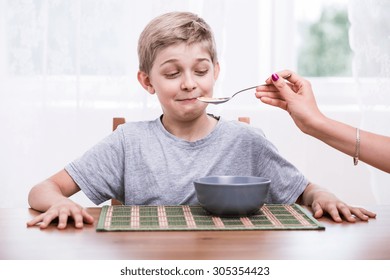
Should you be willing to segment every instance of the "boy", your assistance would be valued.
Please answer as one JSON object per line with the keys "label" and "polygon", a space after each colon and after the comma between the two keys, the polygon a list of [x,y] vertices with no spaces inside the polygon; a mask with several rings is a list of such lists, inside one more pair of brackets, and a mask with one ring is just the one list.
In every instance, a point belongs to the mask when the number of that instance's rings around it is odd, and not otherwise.
{"label": "boy", "polygon": [[156,120],[140,122],[131,122],[121,126],[114,132],[78,159],[68,165],[64,169],[43,182],[33,187],[29,195],[29,202],[32,208],[44,212],[29,222],[30,226],[40,223],[40,228],[46,228],[53,219],[59,218],[58,228],[65,228],[69,217],[74,219],[76,228],[82,228],[84,223],[92,223],[93,219],[82,207],[71,201],[68,197],[81,190],[95,203],[99,204],[111,198],[116,198],[126,204],[172,205],[197,203],[193,182],[195,178],[211,175],[250,175],[270,178],[272,182],[267,203],[292,203],[297,202],[312,206],[316,218],[325,212],[329,213],[335,221],[342,222],[340,215],[350,222],[354,222],[356,217],[365,220],[376,215],[366,210],[348,206],[339,200],[332,194],[313,185],[293,166],[278,154],[277,150],[264,136],[261,130],[235,121],[226,121],[206,113],[206,104],[197,100],[198,96],[212,97],[214,84],[218,77],[219,67],[213,34],[205,21],[192,13],[173,12],[157,17],[149,23],[141,34],[138,45],[139,64],[138,81],[151,94],[156,94],[162,107],[163,115]]}

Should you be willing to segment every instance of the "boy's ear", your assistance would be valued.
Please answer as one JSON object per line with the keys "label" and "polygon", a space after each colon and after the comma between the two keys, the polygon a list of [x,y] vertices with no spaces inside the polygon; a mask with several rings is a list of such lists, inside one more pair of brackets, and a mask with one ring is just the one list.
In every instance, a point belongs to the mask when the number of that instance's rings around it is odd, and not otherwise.
{"label": "boy's ear", "polygon": [[149,77],[145,72],[139,71],[138,72],[137,76],[138,80],[144,89],[148,91],[150,94],[154,94],[155,92],[155,90],[150,82],[150,78]]}
{"label": "boy's ear", "polygon": [[214,66],[214,80],[217,80],[219,75],[220,70],[220,66],[218,61]]}

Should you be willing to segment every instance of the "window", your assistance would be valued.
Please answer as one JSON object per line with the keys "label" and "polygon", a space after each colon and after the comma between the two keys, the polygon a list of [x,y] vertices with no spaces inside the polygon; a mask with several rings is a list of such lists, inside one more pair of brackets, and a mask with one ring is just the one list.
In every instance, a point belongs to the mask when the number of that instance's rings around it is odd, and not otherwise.
{"label": "window", "polygon": [[320,6],[316,0],[317,8],[308,3],[310,10],[306,11],[306,5],[300,5],[302,1],[296,2],[296,13],[297,19],[296,21],[299,39],[297,48],[298,56],[297,70],[301,75],[311,77],[327,77],[331,76],[346,77],[352,75],[352,52],[350,47],[348,34],[350,25],[349,23],[347,6],[345,1],[339,1],[335,4],[328,1],[324,2]]}

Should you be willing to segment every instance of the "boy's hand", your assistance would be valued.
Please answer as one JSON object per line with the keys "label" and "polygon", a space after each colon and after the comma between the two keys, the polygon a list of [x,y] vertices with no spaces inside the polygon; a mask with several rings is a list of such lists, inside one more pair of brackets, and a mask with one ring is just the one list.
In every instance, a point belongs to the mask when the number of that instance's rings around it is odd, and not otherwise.
{"label": "boy's hand", "polygon": [[67,198],[65,198],[60,201],[52,206],[45,212],[39,215],[27,223],[27,226],[33,226],[39,224],[40,228],[43,229],[47,228],[50,223],[58,217],[58,224],[57,228],[62,229],[66,228],[68,221],[69,217],[74,220],[74,224],[76,228],[83,228],[84,222],[90,224],[94,223],[94,218],[84,209],[79,205]]}
{"label": "boy's hand", "polygon": [[375,218],[376,214],[367,210],[363,208],[353,207],[348,205],[339,199],[333,194],[328,191],[321,188],[311,183],[309,183],[305,190],[299,199],[299,203],[312,207],[314,217],[318,218],[322,217],[325,213],[329,214],[335,222],[342,222],[344,218],[347,222],[356,222],[356,217],[363,221],[366,221],[370,218]]}
{"label": "boy's hand", "polygon": [[324,213],[328,213],[335,222],[342,222],[343,218],[347,221],[352,223],[356,222],[356,217],[363,221],[366,221],[370,218],[375,218],[376,214],[367,210],[363,208],[353,207],[346,204],[340,200],[332,194],[326,191],[318,191],[313,194],[313,201],[311,204],[312,209],[314,213],[314,217],[317,218],[323,217]]}

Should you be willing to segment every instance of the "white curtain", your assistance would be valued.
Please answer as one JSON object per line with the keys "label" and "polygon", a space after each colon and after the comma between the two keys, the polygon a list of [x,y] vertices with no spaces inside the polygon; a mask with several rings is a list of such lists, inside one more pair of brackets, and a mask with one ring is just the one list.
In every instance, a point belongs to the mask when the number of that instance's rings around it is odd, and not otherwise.
{"label": "white curtain", "polygon": [[[370,131],[385,135],[390,135],[390,17],[390,1],[384,0],[350,0],[349,5],[349,16],[351,24],[350,33],[350,41],[351,47],[354,53],[353,66],[353,73],[357,86],[357,93],[359,97],[359,103],[362,115],[361,128]],[[370,176],[373,193],[378,203],[383,204],[390,204],[390,186],[389,175],[374,168],[370,168]]]}
{"label": "white curtain", "polygon": [[[145,0],[141,1],[111,0],[0,0],[0,128],[2,136],[0,140],[0,175],[1,189],[0,203],[1,207],[27,206],[27,194],[31,186],[62,168],[67,163],[77,157],[110,132],[112,117],[121,116],[133,121],[157,118],[161,112],[157,98],[149,95],[141,88],[136,77],[138,67],[137,46],[138,36],[149,21],[156,16],[169,11],[189,11],[199,14],[210,24],[215,34],[222,70],[216,89],[218,95],[222,95],[259,82],[259,55],[267,53],[260,48],[258,7],[262,5],[258,1],[246,0],[185,0]],[[253,103],[253,95],[251,100],[240,102],[244,106]],[[221,114],[221,107],[214,107],[214,113]],[[263,30],[270,30],[263,18]],[[263,79],[271,70],[264,68]]]}

